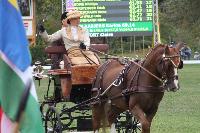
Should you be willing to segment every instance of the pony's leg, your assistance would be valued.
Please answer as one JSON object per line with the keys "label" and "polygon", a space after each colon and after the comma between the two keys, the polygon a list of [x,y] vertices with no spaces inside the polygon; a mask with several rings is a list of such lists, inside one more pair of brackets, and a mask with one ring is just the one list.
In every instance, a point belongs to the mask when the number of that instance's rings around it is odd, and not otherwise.
{"label": "pony's leg", "polygon": [[99,130],[95,130],[94,133],[99,133]]}
{"label": "pony's leg", "polygon": [[92,113],[92,120],[94,133],[98,133],[98,131],[100,127],[101,120],[100,115],[98,109],[100,107],[95,106],[94,108],[93,106]]}
{"label": "pony's leg", "polygon": [[140,109],[140,107],[136,105],[137,106],[135,106],[131,108],[130,109],[131,112],[134,116],[135,117],[138,119],[141,124],[142,128],[142,132],[140,133],[150,133],[150,126],[151,124],[150,123],[147,119],[144,112]]}
{"label": "pony's leg", "polygon": [[115,128],[115,123],[112,123],[111,126],[110,133],[117,133],[116,129]]}
{"label": "pony's leg", "polygon": [[102,105],[94,105],[92,108],[92,117],[93,129],[94,133],[98,133],[100,128],[101,128],[101,121],[103,120],[104,114],[104,107],[103,109]]}
{"label": "pony's leg", "polygon": [[146,117],[150,124],[151,127],[151,123],[157,111],[158,107],[159,106],[154,106],[156,107],[153,107],[150,111],[146,113]]}
{"label": "pony's leg", "polygon": [[114,107],[112,108],[106,113],[107,115],[108,120],[110,127],[110,132],[113,133],[117,133],[116,129],[115,128],[115,123],[113,122],[115,122],[117,118],[120,113],[121,112]]}
{"label": "pony's leg", "polygon": [[158,109],[159,105],[160,102],[164,94],[163,92],[162,94],[153,95],[155,96],[153,97],[157,97],[157,101],[153,101],[156,103],[152,105],[154,106],[150,107],[152,108],[150,109],[145,113],[146,115],[147,120],[149,121],[151,127],[151,123]]}

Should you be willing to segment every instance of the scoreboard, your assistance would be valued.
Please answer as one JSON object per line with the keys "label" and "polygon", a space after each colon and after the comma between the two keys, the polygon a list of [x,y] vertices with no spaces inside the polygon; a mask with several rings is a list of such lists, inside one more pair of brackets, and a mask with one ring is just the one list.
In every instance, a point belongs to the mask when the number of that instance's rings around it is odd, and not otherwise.
{"label": "scoreboard", "polygon": [[137,36],[141,35],[145,36],[152,35],[153,27],[153,7],[152,0],[66,0],[65,6],[66,10],[69,10],[74,8],[80,11],[83,15],[81,18],[81,25],[86,28],[87,28],[89,32],[91,37],[104,37],[125,36]]}

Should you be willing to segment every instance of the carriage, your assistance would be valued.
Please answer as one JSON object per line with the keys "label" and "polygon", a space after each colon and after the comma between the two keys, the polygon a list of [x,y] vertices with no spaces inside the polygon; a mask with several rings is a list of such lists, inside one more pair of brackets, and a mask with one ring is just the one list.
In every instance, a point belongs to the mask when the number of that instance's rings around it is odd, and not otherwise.
{"label": "carriage", "polygon": [[[63,45],[57,46],[58,45],[48,46],[45,51],[51,58],[52,64],[51,68],[48,72],[48,85],[46,93],[44,96],[44,101],[41,102],[40,108],[45,129],[45,132],[56,132],[60,133],[65,130],[70,131],[92,131],[92,119],[91,106],[99,101],[98,97],[92,97],[91,93],[92,91],[92,82],[96,75],[96,72],[101,63],[101,60],[96,52],[103,53],[107,53],[108,49],[108,45],[104,44],[100,44],[96,45],[91,45],[90,50],[94,52],[94,56],[99,63],[92,63],[77,65],[73,65],[73,64],[66,53],[65,47]],[[140,123],[133,117],[129,111],[127,111],[121,114],[120,114],[116,121],[116,130],[120,133],[125,132],[123,133],[136,132],[140,129]],[[60,64],[60,61],[63,60],[64,64]],[[106,59],[106,56],[102,58]]]}

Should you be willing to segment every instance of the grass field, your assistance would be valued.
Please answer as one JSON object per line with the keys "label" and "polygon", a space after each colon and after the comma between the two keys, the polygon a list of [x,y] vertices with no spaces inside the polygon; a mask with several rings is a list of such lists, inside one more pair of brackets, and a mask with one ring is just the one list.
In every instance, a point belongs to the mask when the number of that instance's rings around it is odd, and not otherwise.
{"label": "grass field", "polygon": [[180,83],[181,89],[175,93],[171,92],[166,92],[164,97],[162,101],[161,102],[158,112],[155,117],[153,122],[152,129],[152,133],[200,133],[200,87],[199,89],[200,83],[200,65],[185,65],[183,70],[179,70]]}
{"label": "grass field", "polygon": [[[179,70],[179,78],[181,89],[174,93],[175,92],[166,92],[164,97],[160,104],[159,109],[155,117],[154,118],[151,131],[153,133],[200,133],[200,87],[199,89],[200,83],[200,65],[185,65],[183,70]],[[47,80],[43,80],[42,82],[41,80],[41,86],[39,87],[37,82],[36,81],[36,86],[39,99],[41,102],[43,96],[46,91],[47,85]]]}

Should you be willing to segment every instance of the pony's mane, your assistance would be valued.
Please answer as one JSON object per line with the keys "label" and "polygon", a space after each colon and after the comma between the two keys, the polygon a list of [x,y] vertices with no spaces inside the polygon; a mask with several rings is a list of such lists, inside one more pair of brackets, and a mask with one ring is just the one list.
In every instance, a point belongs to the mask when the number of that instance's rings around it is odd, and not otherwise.
{"label": "pony's mane", "polygon": [[148,53],[146,54],[145,58],[147,59],[152,53],[158,49],[163,48],[161,49],[165,48],[165,45],[163,44],[159,44],[154,47],[155,48],[150,49]]}

